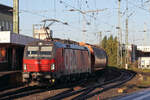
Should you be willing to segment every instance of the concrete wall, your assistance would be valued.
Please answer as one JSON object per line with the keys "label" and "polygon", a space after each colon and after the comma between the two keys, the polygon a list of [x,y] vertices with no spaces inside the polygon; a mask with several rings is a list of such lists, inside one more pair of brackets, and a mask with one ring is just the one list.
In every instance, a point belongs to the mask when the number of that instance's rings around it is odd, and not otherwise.
{"label": "concrete wall", "polygon": [[23,35],[13,33],[9,31],[0,31],[0,43],[12,43],[21,45],[25,45],[29,43],[34,41],[38,41],[40,39],[35,39],[35,38]]}

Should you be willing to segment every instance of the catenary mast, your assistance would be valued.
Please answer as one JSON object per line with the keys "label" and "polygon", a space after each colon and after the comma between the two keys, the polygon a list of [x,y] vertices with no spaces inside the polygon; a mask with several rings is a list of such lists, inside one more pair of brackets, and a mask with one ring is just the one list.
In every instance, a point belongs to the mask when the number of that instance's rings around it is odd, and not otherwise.
{"label": "catenary mast", "polygon": [[13,32],[19,34],[19,0],[13,0]]}

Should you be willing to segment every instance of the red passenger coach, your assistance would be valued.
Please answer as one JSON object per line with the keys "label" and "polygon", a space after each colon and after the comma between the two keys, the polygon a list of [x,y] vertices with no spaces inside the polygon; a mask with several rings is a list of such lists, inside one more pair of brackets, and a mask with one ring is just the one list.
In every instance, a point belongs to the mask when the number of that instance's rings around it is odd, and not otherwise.
{"label": "red passenger coach", "polygon": [[91,61],[89,52],[87,47],[77,46],[79,45],[67,44],[63,44],[59,42],[49,41],[37,41],[39,42],[34,42],[29,44],[25,46],[23,64],[23,81],[28,83],[33,81],[38,83],[53,82],[56,80],[64,79],[69,79],[72,77],[81,76],[81,74],[86,74],[91,73]]}

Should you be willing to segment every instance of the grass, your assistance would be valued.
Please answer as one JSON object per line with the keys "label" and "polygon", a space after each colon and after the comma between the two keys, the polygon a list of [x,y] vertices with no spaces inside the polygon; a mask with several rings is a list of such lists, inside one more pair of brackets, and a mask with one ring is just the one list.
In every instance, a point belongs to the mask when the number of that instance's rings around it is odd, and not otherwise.
{"label": "grass", "polygon": [[[142,87],[150,87],[150,76],[145,74],[145,75],[141,73],[150,73],[150,69],[143,69],[135,67],[133,66],[135,65],[131,65],[128,69],[129,70],[131,70],[137,73],[137,74],[140,73],[142,74],[143,79],[141,80],[137,80],[137,81],[136,85],[139,86],[135,88]],[[124,69],[124,67],[123,67],[115,67],[113,68]],[[139,79],[139,76],[137,76],[138,78],[136,79]],[[113,66],[109,66],[110,68]]]}
{"label": "grass", "polygon": [[148,76],[144,78],[146,78],[146,79],[142,81],[140,81],[140,86],[150,86],[150,77]]}
{"label": "grass", "polygon": [[129,67],[129,70],[136,71],[134,72],[139,72],[150,73],[150,69],[144,69],[133,67]]}
{"label": "grass", "polygon": [[[149,87],[150,85],[150,76],[148,75],[146,75],[142,74],[143,79],[139,81],[136,85],[139,87]],[[150,73],[150,69],[143,69],[135,67],[133,67],[133,66],[128,69],[136,72],[139,73]]]}
{"label": "grass", "polygon": [[[131,93],[142,89],[149,88],[150,86],[150,75],[149,77],[150,74],[143,74],[146,73],[150,73],[150,69],[141,69],[134,66],[136,65],[130,65],[129,69],[127,70],[131,70],[137,73],[134,78],[125,84],[121,87],[124,91],[124,93]],[[119,67],[115,66],[113,67],[119,69],[123,69],[126,67],[121,66],[123,67]],[[114,66],[109,66],[110,68]]]}

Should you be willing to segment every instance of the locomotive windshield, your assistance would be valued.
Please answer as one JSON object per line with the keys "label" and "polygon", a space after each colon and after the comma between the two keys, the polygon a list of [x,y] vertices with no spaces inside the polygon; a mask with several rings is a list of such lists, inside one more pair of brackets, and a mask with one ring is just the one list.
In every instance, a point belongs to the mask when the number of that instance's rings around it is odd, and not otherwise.
{"label": "locomotive windshield", "polygon": [[29,46],[27,50],[27,56],[32,57],[37,57],[38,55],[39,47],[33,46]]}
{"label": "locomotive windshield", "polygon": [[27,47],[26,56],[29,57],[51,57],[52,55],[52,46],[29,46]]}
{"label": "locomotive windshield", "polygon": [[52,47],[48,47],[45,46],[41,47],[40,54],[41,57],[51,57],[52,49]]}

